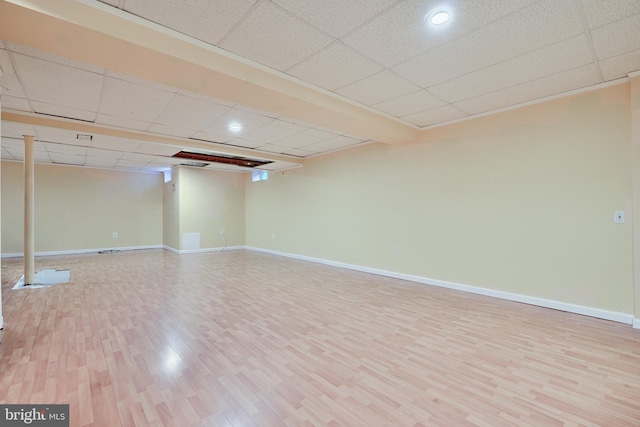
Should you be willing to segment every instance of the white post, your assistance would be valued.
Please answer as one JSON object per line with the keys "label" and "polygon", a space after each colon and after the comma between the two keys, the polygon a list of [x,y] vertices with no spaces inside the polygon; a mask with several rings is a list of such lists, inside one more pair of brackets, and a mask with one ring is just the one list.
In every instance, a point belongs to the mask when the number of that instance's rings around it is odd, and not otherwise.
{"label": "white post", "polygon": [[34,282],[34,267],[35,263],[34,256],[34,157],[33,148],[34,136],[30,135],[23,135],[24,143],[24,285],[32,285]]}

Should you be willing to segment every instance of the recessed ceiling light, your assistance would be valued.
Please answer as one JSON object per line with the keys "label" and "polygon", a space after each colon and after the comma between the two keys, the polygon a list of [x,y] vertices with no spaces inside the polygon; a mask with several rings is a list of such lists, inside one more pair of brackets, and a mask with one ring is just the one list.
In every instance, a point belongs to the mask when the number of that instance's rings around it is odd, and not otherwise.
{"label": "recessed ceiling light", "polygon": [[241,129],[242,131],[242,126],[238,123],[231,123],[229,126],[229,130],[230,130],[233,132],[239,132]]}
{"label": "recessed ceiling light", "polygon": [[436,10],[438,11],[433,11],[428,14],[425,18],[426,18],[434,25],[441,25],[449,21],[450,19],[450,15],[448,12],[441,10]]}

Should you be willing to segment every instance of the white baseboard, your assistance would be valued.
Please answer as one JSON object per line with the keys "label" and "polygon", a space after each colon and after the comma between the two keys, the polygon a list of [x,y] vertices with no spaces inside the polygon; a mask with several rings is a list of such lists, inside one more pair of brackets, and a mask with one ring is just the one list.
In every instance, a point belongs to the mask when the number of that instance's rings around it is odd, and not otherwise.
{"label": "white baseboard", "polygon": [[246,246],[234,246],[224,247],[210,248],[206,248],[191,250],[180,250],[164,245],[162,248],[179,255],[188,254],[200,253],[213,252],[219,252],[233,250],[237,250],[246,249]]}
{"label": "white baseboard", "polygon": [[261,252],[339,267],[394,278],[471,293],[503,299],[548,308],[584,315],[631,325],[640,329],[640,319],[634,319],[633,315],[624,313],[594,308],[547,299],[485,288],[469,285],[412,275],[379,269],[354,265],[340,262],[282,252],[260,248],[247,246],[246,249]]}
{"label": "white baseboard", "polygon": [[0,315],[0,329],[3,329],[4,324],[3,319],[2,315],[1,317]]}
{"label": "white baseboard", "polygon": [[[66,255],[75,255],[82,254],[97,253],[103,251],[129,251],[133,250],[156,249],[161,249],[164,247],[161,245],[146,245],[144,246],[135,246],[119,247],[103,248],[89,249],[69,250],[59,251],[37,252],[34,253],[34,256],[39,257],[49,256]],[[22,253],[3,253],[1,257],[4,258],[11,258],[22,257],[25,255]]]}

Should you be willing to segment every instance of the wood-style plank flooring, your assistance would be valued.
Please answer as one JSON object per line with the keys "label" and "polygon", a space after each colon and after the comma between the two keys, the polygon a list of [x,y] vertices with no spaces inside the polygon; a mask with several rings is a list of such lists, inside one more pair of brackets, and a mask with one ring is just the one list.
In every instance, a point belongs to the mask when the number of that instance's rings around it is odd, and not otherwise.
{"label": "wood-style plank flooring", "polygon": [[640,426],[640,332],[627,325],[249,251],[233,251],[179,256],[166,251],[153,250],[101,255],[37,258],[36,268],[71,268],[71,282],[44,289],[10,290],[21,275],[22,260],[2,260],[2,278],[5,327],[0,345],[0,403],[70,403],[72,426],[491,426]]}

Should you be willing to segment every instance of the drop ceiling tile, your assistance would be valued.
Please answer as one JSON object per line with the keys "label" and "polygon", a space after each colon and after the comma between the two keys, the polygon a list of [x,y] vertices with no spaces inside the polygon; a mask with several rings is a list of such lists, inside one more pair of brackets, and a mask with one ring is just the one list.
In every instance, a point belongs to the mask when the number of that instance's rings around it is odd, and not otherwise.
{"label": "drop ceiling tile", "polygon": [[506,60],[578,35],[583,34],[582,24],[575,10],[573,0],[543,0],[452,41],[392,68],[400,75],[420,86],[426,88],[498,63]]}
{"label": "drop ceiling tile", "polygon": [[249,140],[237,138],[225,143],[228,145],[247,148],[257,148],[265,145],[265,143],[264,142],[260,142]]}
{"label": "drop ceiling tile", "polygon": [[125,10],[141,17],[195,38],[215,45],[222,39],[227,32],[231,30],[256,2],[256,0],[192,0],[187,3],[177,0],[167,0],[163,1],[153,0],[127,0],[124,5]]}
{"label": "drop ceiling tile", "polygon": [[602,73],[605,81],[613,80],[619,78],[626,77],[631,72],[640,70],[640,49],[626,54],[605,59],[599,62]]}
{"label": "drop ceiling tile", "polygon": [[444,105],[446,103],[432,94],[425,90],[418,90],[418,91],[382,102],[371,106],[376,109],[397,117],[403,116],[411,114]]}
{"label": "drop ceiling tile", "polygon": [[147,87],[157,89],[162,91],[174,93],[178,93],[179,89],[175,87],[153,81],[140,78],[136,77],[126,74],[110,70],[105,70],[105,77],[108,77]]}
{"label": "drop ceiling tile", "polygon": [[289,68],[298,62],[325,47],[333,40],[308,24],[290,15],[274,4],[269,2],[260,2],[248,15],[221,43],[220,47],[247,58],[281,71]]}
{"label": "drop ceiling tile", "polygon": [[[209,133],[216,135],[227,136],[232,138],[245,135],[255,129],[267,124],[274,120],[273,118],[245,111],[235,108],[231,108],[225,113],[203,128],[202,127],[202,132]],[[232,123],[238,123],[242,126],[242,130],[239,132],[231,132],[227,127]]]}
{"label": "drop ceiling tile", "polygon": [[44,151],[35,151],[34,149],[34,160],[35,162],[46,163],[51,163],[52,161],[50,157],[48,152]]}
{"label": "drop ceiling tile", "polygon": [[429,88],[430,92],[451,103],[478,96],[568,70],[592,63],[592,56],[587,39],[583,36],[579,36],[517,57]]}
{"label": "drop ceiling tile", "polygon": [[191,129],[187,129],[170,126],[167,126],[159,124],[153,124],[146,130],[149,132],[155,133],[160,135],[164,135],[183,138],[187,138],[197,132]]}
{"label": "drop ceiling tile", "polygon": [[285,152],[286,151],[291,149],[292,148],[276,144],[267,144],[260,147],[259,150],[273,153],[277,153],[280,154]]}
{"label": "drop ceiling tile", "polygon": [[206,102],[210,102],[218,104],[223,106],[230,107],[234,107],[235,103],[218,98],[213,97],[199,93],[193,92],[186,90],[183,89],[179,90],[179,94],[192,98],[198,99]]}
{"label": "drop ceiling tile", "polygon": [[234,107],[235,109],[244,111],[259,115],[275,119],[280,117],[278,114],[246,106],[238,104]]}
{"label": "drop ceiling tile", "polygon": [[[18,138],[3,136],[2,139],[2,147],[10,149],[16,149],[21,151],[22,152],[24,145],[22,137]],[[34,150],[35,148],[35,144],[40,144],[41,148],[43,147],[41,142],[35,141],[34,144]]]}
{"label": "drop ceiling tile", "polygon": [[15,160],[15,158],[7,149],[3,147],[1,150],[1,152],[0,156],[2,159],[3,160]]}
{"label": "drop ceiling tile", "polygon": [[276,119],[252,131],[245,134],[243,138],[266,143],[272,143],[277,141],[302,132],[308,129],[302,126]]}
{"label": "drop ceiling tile", "polygon": [[279,144],[290,148],[298,148],[310,145],[314,143],[318,142],[332,138],[336,136],[336,134],[331,133],[317,129],[309,129],[302,132],[292,136],[283,139],[277,142]]}
{"label": "drop ceiling tile", "polygon": [[332,0],[319,1],[315,0],[274,0],[275,3],[286,9],[293,14],[337,38],[341,37],[359,26],[377,14],[394,4],[398,0],[378,0],[356,1]]}
{"label": "drop ceiling tile", "polygon": [[[67,107],[87,111],[97,111],[103,79],[103,75],[19,54],[13,54],[18,74],[28,95],[29,99],[55,105],[62,103]],[[55,84],[50,83],[55,80]]]}
{"label": "drop ceiling tile", "polygon": [[176,128],[188,129],[192,129],[192,133],[203,128],[203,127],[229,110],[229,107],[224,106],[211,101],[207,101],[178,94],[171,101],[157,119],[155,123]]}
{"label": "drop ceiling tile", "polygon": [[44,126],[35,126],[36,134],[39,140],[50,142],[67,144],[68,145],[75,145],[88,146],[93,142],[89,140],[81,140],[77,138],[79,132],[72,130],[48,127]]}
{"label": "drop ceiling tile", "polygon": [[7,41],[5,41],[8,50],[28,56],[70,67],[98,74],[104,74],[105,70],[101,67],[77,61],[33,48]]}
{"label": "drop ceiling tile", "polygon": [[49,155],[50,158],[53,163],[69,164],[76,165],[83,165],[85,160],[85,156],[65,153],[50,152]]}
{"label": "drop ceiling tile", "polygon": [[[510,14],[534,2],[536,0],[503,0],[481,1],[451,0],[444,3],[438,0],[409,0],[400,2],[342,39],[347,44],[374,60],[388,67],[392,67],[415,56],[427,51]],[[449,25],[438,27],[425,25],[424,16],[436,8],[443,8],[443,4],[451,11],[452,19]]]}
{"label": "drop ceiling tile", "polygon": [[86,156],[85,162],[85,166],[101,167],[108,168],[112,168],[116,166],[118,159],[105,157],[100,157]]}
{"label": "drop ceiling tile", "polygon": [[579,68],[567,71],[522,84],[456,103],[456,107],[471,114],[476,114],[499,109],[510,106],[581,88],[590,86],[599,83],[599,78],[594,65],[587,65]]}
{"label": "drop ceiling tile", "polygon": [[110,77],[105,79],[99,113],[106,114],[112,116],[135,120],[145,122],[153,122],[166,107],[176,94],[170,92]]}
{"label": "drop ceiling tile", "polygon": [[[11,137],[19,139],[22,141],[24,135],[37,135],[36,128],[32,125],[15,122],[11,122],[3,120],[1,124],[2,128],[2,137]],[[4,138],[3,141],[4,144]]]}
{"label": "drop ceiling tile", "polygon": [[170,169],[169,165],[162,165],[150,164],[140,169],[144,171],[151,172],[162,173],[167,170]]}
{"label": "drop ceiling tile", "polygon": [[312,144],[308,146],[304,147],[305,150],[317,152],[324,152],[344,148],[362,143],[357,140],[348,137],[342,136],[337,136],[328,140],[327,140]]}
{"label": "drop ceiling tile", "polygon": [[72,145],[67,145],[63,144],[46,142],[44,145],[47,152],[52,153],[62,153],[73,154],[83,156],[87,155],[87,147],[78,146]]}
{"label": "drop ceiling tile", "polygon": [[23,149],[19,147],[15,147],[3,146],[2,148],[7,151],[10,155],[12,157],[16,159],[22,160],[23,159],[24,151]]}
{"label": "drop ceiling tile", "polygon": [[42,102],[32,101],[31,104],[35,112],[37,113],[56,116],[92,122],[94,121],[97,113],[69,107],[58,105],[54,105]]}
{"label": "drop ceiling tile", "polygon": [[640,15],[636,15],[591,31],[593,42],[597,57],[601,60],[611,57],[620,55],[640,49]]}
{"label": "drop ceiling tile", "polygon": [[384,71],[344,87],[336,91],[338,93],[346,97],[366,105],[372,105],[410,93],[414,92],[420,89],[420,88],[392,72],[388,70]]}
{"label": "drop ceiling tile", "polygon": [[202,140],[203,141],[218,143],[225,143],[231,141],[235,137],[230,135],[230,132],[224,135],[222,131],[218,133],[202,132],[198,132],[192,135],[191,135],[190,139]]}
{"label": "drop ceiling tile", "polygon": [[[185,159],[169,157],[160,156],[156,156],[153,160],[152,163],[157,164],[157,163],[161,163],[171,165],[178,165],[184,162],[186,160]],[[194,151],[192,150],[186,149],[188,150],[186,151]]]}
{"label": "drop ceiling tile", "polygon": [[136,153],[132,153],[128,152],[123,154],[121,158],[121,160],[135,161],[140,162],[144,162],[149,163],[153,161],[157,156],[146,154]]}
{"label": "drop ceiling tile", "polygon": [[288,149],[290,150],[284,152],[284,154],[293,155],[293,156],[304,157],[310,156],[317,153],[314,151],[302,149]]}
{"label": "drop ceiling tile", "polygon": [[87,148],[87,156],[98,158],[102,158],[116,160],[121,158],[123,154],[121,151],[107,150],[95,148]]}
{"label": "drop ceiling tile", "polygon": [[140,144],[140,141],[122,138],[103,135],[94,135],[92,146],[96,148],[126,152],[134,152]]}
{"label": "drop ceiling tile", "polygon": [[153,155],[170,156],[182,150],[180,147],[170,146],[170,145],[150,143],[143,142],[134,150],[138,153],[148,154]]}
{"label": "drop ceiling tile", "polygon": [[[10,96],[2,94],[2,110],[16,110],[21,111],[32,112],[32,110],[27,99]],[[1,81],[0,85],[2,85]]]}
{"label": "drop ceiling tile", "polygon": [[99,0],[100,2],[116,7],[118,6],[119,0]]}
{"label": "drop ceiling tile", "polygon": [[5,103],[4,96],[11,96],[19,98],[26,98],[26,96],[15,72],[8,53],[5,49],[0,49],[0,69],[2,72],[0,76],[0,84],[2,88],[3,104],[3,108]]}
{"label": "drop ceiling tile", "polygon": [[287,73],[307,82],[329,90],[334,90],[356,81],[372,75],[382,70],[382,66],[359,54],[352,49],[339,42],[334,42],[326,48],[310,57],[288,70]]}
{"label": "drop ceiling tile", "polygon": [[96,118],[95,123],[102,124],[115,127],[127,129],[138,130],[146,130],[151,124],[151,123],[138,120],[129,119],[125,118],[112,116],[104,114],[98,114]]}
{"label": "drop ceiling tile", "polygon": [[140,169],[148,165],[149,162],[132,161],[128,160],[125,160],[119,159],[115,167],[117,168],[134,169]]}
{"label": "drop ceiling tile", "polygon": [[467,116],[468,115],[451,105],[448,104],[443,106],[402,117],[403,120],[418,126],[423,127],[438,123],[446,122]]}
{"label": "drop ceiling tile", "polygon": [[640,2],[637,0],[581,0],[583,4],[585,14],[591,30],[634,15],[640,14]]}

